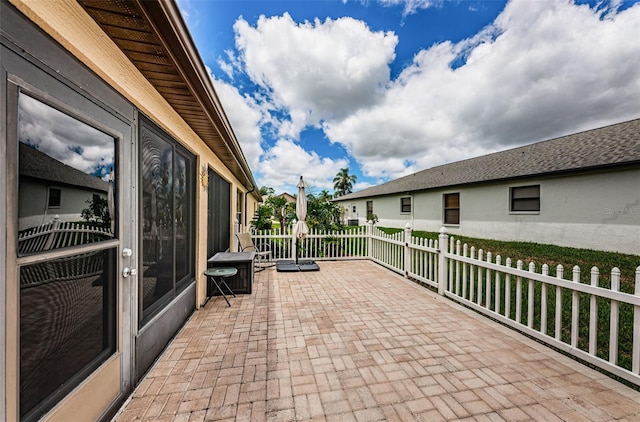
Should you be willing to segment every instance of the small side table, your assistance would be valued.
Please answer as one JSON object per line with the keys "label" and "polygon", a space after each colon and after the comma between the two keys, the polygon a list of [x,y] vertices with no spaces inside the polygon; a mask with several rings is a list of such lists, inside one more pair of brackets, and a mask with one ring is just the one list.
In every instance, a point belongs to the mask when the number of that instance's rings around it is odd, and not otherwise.
{"label": "small side table", "polygon": [[238,273],[234,276],[226,279],[225,280],[235,294],[252,294],[252,285],[254,280],[255,258],[255,252],[219,252],[208,259],[207,264],[208,268],[232,267],[237,269]]}
{"label": "small side table", "polygon": [[[207,269],[204,273],[208,280],[212,280],[217,289],[222,295],[230,308],[231,305],[227,297],[220,287],[220,283],[224,285],[233,296],[236,297],[235,293],[233,292],[224,279],[236,275],[238,270],[236,268],[226,267],[219,267],[215,268],[211,268]],[[212,296],[208,296],[205,302],[205,306],[211,297]]]}

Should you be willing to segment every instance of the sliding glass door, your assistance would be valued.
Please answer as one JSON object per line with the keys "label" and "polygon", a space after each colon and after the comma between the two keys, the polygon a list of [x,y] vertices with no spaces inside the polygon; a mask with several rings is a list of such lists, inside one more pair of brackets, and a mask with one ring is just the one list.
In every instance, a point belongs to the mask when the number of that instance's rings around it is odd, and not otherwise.
{"label": "sliding glass door", "polygon": [[194,249],[195,245],[194,226],[195,193],[194,186],[195,175],[194,166],[195,157],[188,152],[148,119],[141,117],[140,133],[142,186],[142,242],[143,273],[140,279],[140,292],[141,326],[168,302],[172,300],[183,285],[194,278]]}
{"label": "sliding glass door", "polygon": [[218,252],[224,252],[230,248],[229,239],[231,230],[230,219],[230,197],[231,187],[229,183],[211,169],[208,169],[208,210],[207,233],[207,257],[209,258]]}
{"label": "sliding glass door", "polygon": [[140,218],[141,270],[138,279],[138,334],[136,340],[136,378],[141,377],[195,308],[195,157],[151,120],[139,114],[140,182]]}

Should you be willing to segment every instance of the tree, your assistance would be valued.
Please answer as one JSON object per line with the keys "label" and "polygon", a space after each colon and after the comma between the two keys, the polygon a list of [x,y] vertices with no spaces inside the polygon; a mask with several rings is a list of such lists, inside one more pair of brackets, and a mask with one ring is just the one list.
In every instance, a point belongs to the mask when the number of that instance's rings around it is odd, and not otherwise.
{"label": "tree", "polygon": [[318,196],[318,199],[324,202],[329,202],[332,198],[332,196],[328,190],[325,189],[321,191]]}
{"label": "tree", "polygon": [[257,210],[254,218],[251,222],[251,225],[256,228],[256,230],[271,230],[271,218],[273,214],[272,207],[265,205],[260,205]]}
{"label": "tree", "polygon": [[333,202],[327,200],[321,196],[316,197],[312,194],[307,194],[307,216],[306,221],[308,226],[322,231],[328,231],[340,229],[340,206]]}
{"label": "tree", "polygon": [[106,228],[110,227],[111,219],[110,212],[109,214],[108,200],[98,195],[94,195],[93,198],[85,201],[90,206],[81,211],[81,217],[86,221]]}
{"label": "tree", "polygon": [[284,235],[284,230],[286,225],[287,215],[287,200],[283,197],[271,196],[266,200],[266,204],[272,209],[273,214],[278,220],[280,224],[280,233]]}
{"label": "tree", "polygon": [[352,192],[353,184],[356,182],[357,178],[355,175],[349,175],[349,167],[345,168],[342,168],[333,179],[334,184],[335,196],[337,197],[345,195]]}
{"label": "tree", "polygon": [[273,196],[273,195],[275,192],[274,188],[265,186],[262,186],[259,190],[259,194],[262,196],[268,197]]}

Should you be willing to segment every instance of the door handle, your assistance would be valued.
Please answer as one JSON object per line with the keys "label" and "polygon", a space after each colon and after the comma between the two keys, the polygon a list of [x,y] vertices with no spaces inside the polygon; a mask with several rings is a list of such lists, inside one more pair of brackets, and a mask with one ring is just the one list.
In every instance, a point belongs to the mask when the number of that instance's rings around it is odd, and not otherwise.
{"label": "door handle", "polygon": [[126,267],[123,270],[122,274],[124,278],[126,278],[130,276],[136,276],[137,274],[137,269],[134,269]]}

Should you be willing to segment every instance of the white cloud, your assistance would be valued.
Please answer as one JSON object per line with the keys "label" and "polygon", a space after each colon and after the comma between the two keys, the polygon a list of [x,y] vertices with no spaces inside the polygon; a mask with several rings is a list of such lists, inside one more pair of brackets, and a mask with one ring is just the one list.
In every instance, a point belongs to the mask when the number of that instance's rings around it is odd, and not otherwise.
{"label": "white cloud", "polygon": [[235,75],[236,71],[242,71],[243,65],[241,61],[237,56],[235,50],[225,50],[226,59],[219,57],[216,62],[222,71],[227,75],[229,79],[233,80]]}
{"label": "white cloud", "polygon": [[[340,168],[348,166],[348,160],[325,159],[294,144],[305,127],[321,127],[331,142],[341,144],[360,166],[364,175],[384,182],[425,168],[599,126],[640,117],[640,40],[637,27],[640,20],[640,3],[620,12],[618,1],[600,4],[596,10],[564,0],[533,2],[518,0],[509,2],[493,23],[471,38],[455,43],[446,41],[419,52],[395,80],[390,80],[389,64],[395,59],[396,34],[371,31],[366,24],[353,18],[297,23],[287,14],[269,18],[261,16],[254,28],[241,18],[234,24],[238,54],[228,53],[229,77],[241,69],[261,88],[251,96],[242,96],[235,88],[218,82],[221,98],[252,167],[264,184],[277,188],[293,185],[301,173],[320,189],[333,189],[331,180]],[[264,131],[271,128],[280,142],[263,154],[259,127]],[[405,2],[417,7],[428,2]]]}
{"label": "white cloud", "polygon": [[341,168],[348,166],[348,161],[344,159],[334,160],[320,157],[317,153],[304,150],[301,146],[290,140],[280,139],[272,148],[265,153],[260,165],[260,177],[257,184],[273,187],[278,192],[288,189],[293,194],[292,188],[302,175],[309,185],[321,190],[326,189],[333,192],[333,185],[331,181]]}
{"label": "white cloud", "polygon": [[386,6],[391,6],[404,5],[403,15],[410,15],[416,13],[421,9],[427,9],[432,7],[441,5],[443,0],[378,0],[381,5]]}
{"label": "white cloud", "polygon": [[364,22],[348,17],[332,20],[297,23],[287,13],[277,17],[260,17],[255,27],[250,26],[245,20],[239,19],[234,26],[236,34],[236,45],[244,62],[246,71],[250,78],[270,95],[274,106],[288,113],[289,122],[282,125],[280,135],[295,139],[306,126],[319,124],[322,120],[342,118],[363,107],[367,107],[376,102],[388,83],[390,75],[389,64],[395,57],[394,51],[398,41],[397,36],[391,32],[372,32]]}
{"label": "white cloud", "polygon": [[[640,4],[616,14],[614,7],[597,11],[562,0],[541,2],[511,1],[492,25],[473,38],[456,44],[445,42],[418,53],[413,62],[388,88],[383,100],[340,119],[328,119],[323,126],[331,141],[341,143],[357,159],[366,175],[394,178],[415,170],[590,128],[639,117],[640,79],[640,40],[637,27],[640,20]],[[453,70],[451,62],[463,54],[467,62]]]}
{"label": "white cloud", "polygon": [[[377,2],[384,7],[403,6],[403,16],[406,16],[417,13],[421,9],[426,9],[441,6],[444,0],[378,0]],[[369,6],[371,0],[355,0],[364,6]],[[349,0],[342,0],[342,2],[346,4]]]}
{"label": "white cloud", "polygon": [[244,153],[250,167],[255,170],[258,166],[260,157],[263,153],[261,132],[260,127],[263,122],[263,113],[254,99],[246,95],[241,95],[235,87],[218,79],[211,75],[216,91],[219,96],[231,125]]}
{"label": "white cloud", "polygon": [[115,139],[111,136],[104,133],[46,104],[26,95],[20,95],[19,102],[18,136],[20,141],[33,147],[55,159],[69,166],[88,174],[101,176],[106,181],[109,170],[114,166],[115,152]]}
{"label": "white cloud", "polygon": [[217,63],[220,68],[229,78],[229,79],[233,80],[234,72],[234,70],[233,65],[221,59],[217,59]]}

